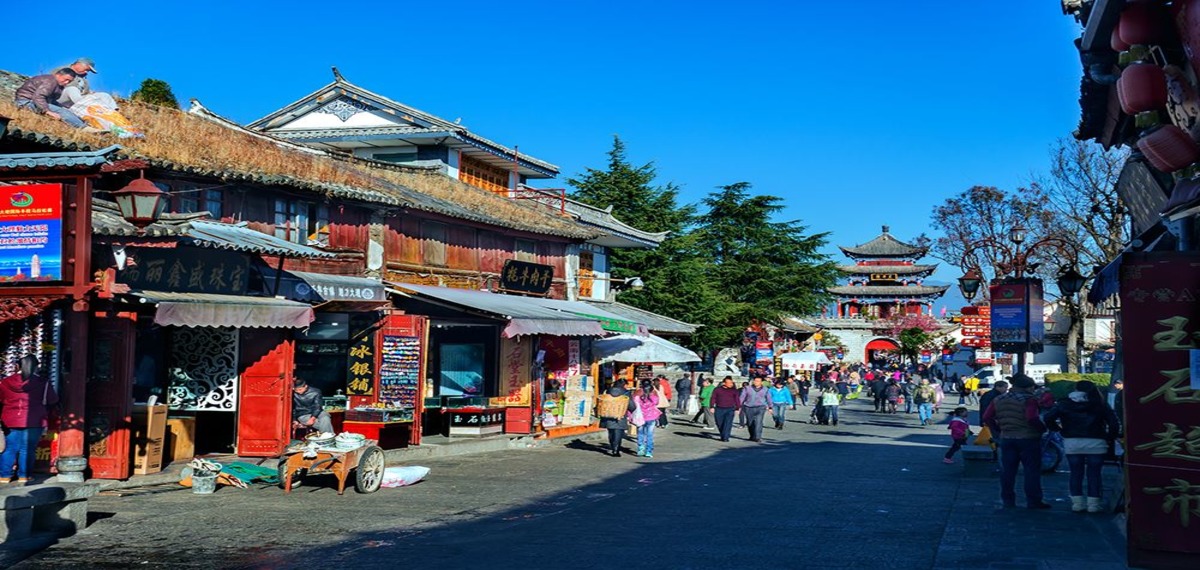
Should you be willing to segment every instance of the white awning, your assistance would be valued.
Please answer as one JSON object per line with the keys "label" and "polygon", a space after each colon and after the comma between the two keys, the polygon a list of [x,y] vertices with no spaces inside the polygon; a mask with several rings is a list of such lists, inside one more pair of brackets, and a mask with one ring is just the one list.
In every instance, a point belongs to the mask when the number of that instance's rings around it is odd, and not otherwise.
{"label": "white awning", "polygon": [[658,363],[676,363],[701,362],[700,357],[694,352],[655,335],[640,336],[627,334],[619,334],[593,341],[593,356],[601,362]]}
{"label": "white awning", "polygon": [[831,362],[825,354],[821,352],[794,352],[781,354],[781,365],[783,370],[806,371],[816,371],[821,364],[830,364]]}

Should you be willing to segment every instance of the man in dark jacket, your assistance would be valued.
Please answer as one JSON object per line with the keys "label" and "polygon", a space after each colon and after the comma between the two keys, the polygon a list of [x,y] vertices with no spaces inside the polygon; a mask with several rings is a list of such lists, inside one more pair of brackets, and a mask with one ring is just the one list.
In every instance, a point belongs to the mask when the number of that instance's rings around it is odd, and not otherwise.
{"label": "man in dark jacket", "polygon": [[1000,439],[1001,479],[1001,498],[1005,508],[1015,507],[1015,484],[1018,467],[1024,472],[1024,489],[1027,507],[1031,509],[1045,509],[1050,507],[1043,499],[1041,480],[1041,436],[1046,430],[1039,414],[1038,398],[1033,393],[1035,382],[1027,375],[1017,374],[1012,377],[1013,389],[1009,392],[996,397],[984,413],[983,420],[993,434],[998,434]]}
{"label": "man in dark jacket", "polygon": [[692,381],[688,376],[684,376],[676,381],[675,388],[677,400],[676,411],[677,414],[685,414],[687,411],[687,402],[690,396],[692,389]]}
{"label": "man in dark jacket", "polygon": [[76,128],[81,128],[85,126],[84,122],[68,109],[58,106],[58,100],[62,93],[62,89],[76,78],[77,74],[71,68],[62,68],[51,74],[35,76],[28,79],[16,90],[14,99],[18,107],[36,112],[62,121]]}
{"label": "man in dark jacket", "polygon": [[885,411],[887,380],[881,376],[881,377],[875,379],[870,382],[870,390],[874,400],[874,411],[877,412]]}
{"label": "man in dark jacket", "polygon": [[711,396],[710,401],[720,436],[721,441],[730,441],[735,412],[740,408],[740,393],[731,376],[726,376],[722,381],[721,385],[714,390]]}
{"label": "man in dark jacket", "polygon": [[297,377],[294,381],[293,388],[293,402],[292,411],[294,428],[304,426],[313,428],[322,433],[332,433],[333,429],[330,416],[323,408],[323,398],[319,389],[308,386],[305,380]]}

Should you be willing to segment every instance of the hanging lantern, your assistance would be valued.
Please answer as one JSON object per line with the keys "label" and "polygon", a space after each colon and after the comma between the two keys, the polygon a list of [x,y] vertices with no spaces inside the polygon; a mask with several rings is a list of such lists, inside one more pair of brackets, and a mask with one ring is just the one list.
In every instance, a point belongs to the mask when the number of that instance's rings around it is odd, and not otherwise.
{"label": "hanging lantern", "polygon": [[1117,28],[1119,39],[1126,44],[1133,45],[1139,44],[1148,45],[1160,44],[1164,40],[1168,30],[1166,14],[1160,5],[1149,3],[1131,3],[1121,13]]}
{"label": "hanging lantern", "polygon": [[1129,115],[1135,115],[1140,112],[1156,110],[1162,108],[1166,105],[1168,98],[1166,76],[1161,67],[1148,63],[1135,63],[1124,69],[1117,83],[1117,91],[1122,110]]}
{"label": "hanging lantern", "polygon": [[1137,145],[1139,149],[1156,169],[1166,173],[1170,173],[1185,168],[1200,159],[1200,148],[1192,138],[1180,127],[1173,125],[1164,125],[1139,139]]}
{"label": "hanging lantern", "polygon": [[113,192],[113,197],[118,206],[122,217],[137,227],[140,231],[157,220],[164,210],[167,204],[167,195],[150,181],[143,177],[139,177],[120,190]]}

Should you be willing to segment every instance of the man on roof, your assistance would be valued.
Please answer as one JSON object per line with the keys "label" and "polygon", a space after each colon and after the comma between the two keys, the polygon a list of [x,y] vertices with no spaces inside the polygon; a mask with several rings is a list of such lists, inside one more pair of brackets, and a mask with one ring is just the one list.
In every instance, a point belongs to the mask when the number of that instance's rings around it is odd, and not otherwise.
{"label": "man on roof", "polygon": [[84,96],[90,93],[90,86],[87,77],[89,73],[98,73],[94,66],[94,62],[91,58],[85,57],[81,57],[68,67],[77,74],[76,76],[68,85],[64,86],[61,94],[57,100],[58,105],[65,108],[69,108],[73,105],[81,101]]}
{"label": "man on roof", "polygon": [[19,107],[60,120],[76,128],[81,128],[86,125],[80,118],[69,110],[57,104],[63,88],[76,78],[78,74],[68,67],[56,70],[53,74],[40,75],[29,78],[15,91],[15,103]]}

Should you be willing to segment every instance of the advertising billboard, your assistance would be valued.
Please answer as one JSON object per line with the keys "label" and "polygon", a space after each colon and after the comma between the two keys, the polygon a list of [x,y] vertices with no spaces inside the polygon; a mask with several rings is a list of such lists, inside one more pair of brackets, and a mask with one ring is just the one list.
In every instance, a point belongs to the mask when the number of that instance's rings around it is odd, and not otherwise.
{"label": "advertising billboard", "polygon": [[0,193],[0,283],[22,283],[32,281],[59,281],[63,279],[62,270],[62,210],[63,192],[61,184],[38,184],[6,187]]}
{"label": "advertising billboard", "polygon": [[991,301],[990,309],[991,345],[995,349],[1007,352],[1042,352],[1045,333],[1043,306],[1042,280],[1029,278],[1008,280],[990,287]]}

